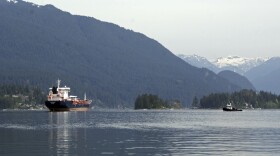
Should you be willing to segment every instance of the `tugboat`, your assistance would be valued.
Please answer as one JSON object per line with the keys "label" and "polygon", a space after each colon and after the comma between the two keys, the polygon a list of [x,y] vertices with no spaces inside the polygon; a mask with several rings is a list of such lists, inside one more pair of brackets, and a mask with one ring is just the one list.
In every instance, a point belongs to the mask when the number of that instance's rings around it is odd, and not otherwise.
{"label": "tugboat", "polygon": [[232,107],[231,103],[229,103],[226,105],[227,106],[223,108],[223,111],[241,111],[243,110]]}
{"label": "tugboat", "polygon": [[86,93],[84,96],[84,100],[77,98],[77,96],[68,95],[69,91],[70,93],[70,88],[65,86],[66,87],[60,87],[60,84],[61,80],[58,80],[57,83],[57,87],[55,86],[49,89],[48,100],[46,101],[45,102],[46,107],[51,111],[85,111],[89,110],[89,107],[92,101],[93,100],[90,100],[86,99]]}

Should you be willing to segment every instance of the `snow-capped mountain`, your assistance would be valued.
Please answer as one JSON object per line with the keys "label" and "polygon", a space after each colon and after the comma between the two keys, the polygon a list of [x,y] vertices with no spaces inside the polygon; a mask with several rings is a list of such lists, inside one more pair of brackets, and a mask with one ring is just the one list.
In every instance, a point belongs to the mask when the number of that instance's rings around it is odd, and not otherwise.
{"label": "snow-capped mountain", "polygon": [[[250,84],[244,79],[242,79],[242,76],[235,75],[226,70],[234,71],[234,72],[244,76],[252,83],[256,90],[261,91],[261,90],[270,92],[280,94],[279,85],[274,84],[280,84],[280,57],[264,58],[256,57],[258,58],[251,58],[241,57],[235,56],[221,57],[211,62],[205,58],[200,56],[194,55],[181,55],[183,54],[177,56],[192,65],[200,68],[202,67],[207,68],[215,72],[219,75],[227,79],[231,82],[235,83],[239,83],[240,86],[246,86],[245,84]],[[244,85],[240,85],[241,82]]]}
{"label": "snow-capped mountain", "polygon": [[221,57],[216,60],[213,62],[211,62],[219,68],[224,70],[225,69],[234,71],[243,75],[246,72],[253,68],[262,64],[269,59],[267,58],[259,58],[261,57],[254,58],[250,58],[235,56],[230,56],[226,57]]}
{"label": "snow-capped mountain", "polygon": [[26,0],[3,0],[5,1],[0,1],[0,4],[2,2],[6,2],[12,4],[25,4],[22,2],[27,2],[27,3],[32,5],[33,6],[38,7],[38,8],[42,6],[34,3],[29,2]]}
{"label": "snow-capped mountain", "polygon": [[14,3],[18,3],[18,1],[16,0],[7,0],[7,2]]}
{"label": "snow-capped mountain", "polygon": [[220,71],[219,68],[218,68],[204,57],[199,56],[194,54],[195,55],[189,55],[179,54],[178,57],[182,59],[186,62],[192,65],[193,66],[200,68],[206,68],[215,72],[216,73]]}
{"label": "snow-capped mountain", "polygon": [[233,71],[242,75],[246,72],[253,68],[262,64],[269,59],[267,58],[259,58],[261,57],[255,58],[250,58],[235,56],[221,57],[211,62],[205,58],[200,56],[194,55],[185,55],[181,54],[177,56],[179,57],[188,63],[192,65],[200,68],[202,67],[207,68],[217,73],[224,70],[229,70]]}

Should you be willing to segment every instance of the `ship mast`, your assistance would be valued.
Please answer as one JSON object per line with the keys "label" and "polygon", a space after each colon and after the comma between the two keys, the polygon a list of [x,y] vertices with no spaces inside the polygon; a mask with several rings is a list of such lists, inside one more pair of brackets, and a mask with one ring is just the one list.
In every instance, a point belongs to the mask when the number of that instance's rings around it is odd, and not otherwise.
{"label": "ship mast", "polygon": [[61,80],[58,79],[57,84],[58,86],[56,87],[60,88],[60,84]]}
{"label": "ship mast", "polygon": [[84,95],[84,100],[86,100],[86,92]]}

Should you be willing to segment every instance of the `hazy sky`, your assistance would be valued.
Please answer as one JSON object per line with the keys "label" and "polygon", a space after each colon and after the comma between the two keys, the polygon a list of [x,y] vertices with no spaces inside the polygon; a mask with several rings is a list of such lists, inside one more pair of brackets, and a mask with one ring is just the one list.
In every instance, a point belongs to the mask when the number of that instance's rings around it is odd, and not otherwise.
{"label": "hazy sky", "polygon": [[185,54],[197,54],[212,59],[222,56],[235,55],[246,57],[263,57],[280,56],[280,0],[25,0],[39,4],[52,4],[60,9],[74,14],[90,16],[100,20],[114,23],[126,28],[143,33],[149,37],[157,40],[167,48],[176,54],[182,53]]}

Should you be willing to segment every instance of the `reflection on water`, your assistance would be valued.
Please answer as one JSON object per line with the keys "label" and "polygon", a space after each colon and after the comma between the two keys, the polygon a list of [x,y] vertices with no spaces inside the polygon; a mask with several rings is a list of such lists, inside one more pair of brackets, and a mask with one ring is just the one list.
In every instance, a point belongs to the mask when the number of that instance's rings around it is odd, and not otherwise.
{"label": "reflection on water", "polygon": [[49,132],[49,136],[50,148],[51,150],[53,147],[57,148],[57,154],[67,154],[69,153],[70,145],[70,141],[71,141],[75,142],[76,138],[76,137],[75,133],[69,133],[69,127],[68,129],[66,125],[69,124],[69,114],[68,112],[64,112],[56,113],[51,112],[50,114],[49,112],[49,124],[54,127],[56,125],[61,126],[63,127],[53,130],[55,129],[51,129]]}
{"label": "reflection on water", "polygon": [[48,117],[49,119],[49,126],[51,127],[49,130],[49,138],[48,136],[49,147],[50,151],[55,151],[57,156],[58,155],[68,155],[72,153],[77,150],[77,148],[82,145],[85,149],[86,147],[86,128],[80,127],[77,126],[78,121],[79,123],[80,116],[84,116],[84,120],[80,122],[86,122],[86,112],[50,112]]}
{"label": "reflection on water", "polygon": [[280,124],[279,120],[280,112],[271,110],[265,111],[249,111],[228,113],[218,110],[185,110],[181,111],[101,111],[79,112],[34,112],[30,111],[20,112],[0,112],[0,151],[0,155],[103,155],[167,155],[255,155],[276,155],[280,153]]}

